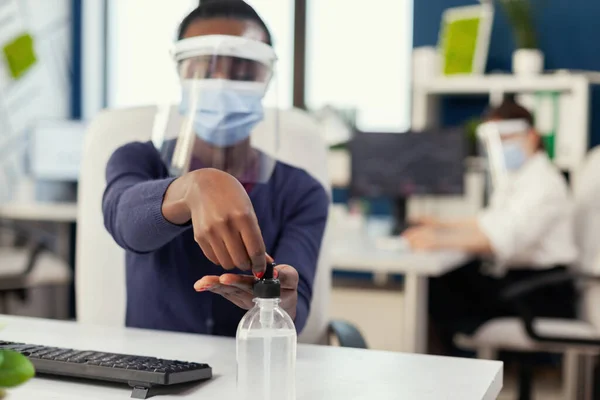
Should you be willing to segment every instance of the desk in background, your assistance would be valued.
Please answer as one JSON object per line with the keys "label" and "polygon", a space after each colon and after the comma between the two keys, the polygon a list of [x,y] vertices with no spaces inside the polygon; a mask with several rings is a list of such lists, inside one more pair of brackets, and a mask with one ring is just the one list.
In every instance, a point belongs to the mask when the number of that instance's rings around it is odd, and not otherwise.
{"label": "desk in background", "polygon": [[69,264],[74,265],[74,231],[73,227],[77,220],[77,203],[61,203],[39,202],[31,201],[33,202],[12,202],[4,204],[0,204],[0,219],[6,219],[18,221],[58,223],[59,229],[59,254],[69,261]]}
{"label": "desk in background", "polygon": [[[400,399],[440,400],[487,400],[496,399],[501,389],[503,377],[502,363],[494,361],[452,358],[311,345],[299,345],[297,359],[297,399],[301,400]],[[142,355],[209,363],[213,369],[214,378],[208,382],[180,387],[177,392],[157,391],[156,400],[188,398],[219,399],[235,399],[236,371],[235,340],[230,338],[119,328],[103,328],[69,322],[13,317],[0,317],[0,323],[8,326],[1,332],[4,340],[73,348]],[[37,378],[10,392],[10,400],[51,399],[123,400],[129,397],[131,390],[128,386],[79,381]]]}
{"label": "desk in background", "polygon": [[465,264],[470,258],[468,254],[457,252],[413,252],[407,249],[391,250],[383,249],[377,246],[374,240],[358,231],[348,230],[335,235],[331,250],[331,258],[332,266],[336,270],[393,274],[404,274],[404,316],[403,321],[404,351],[412,353],[426,353],[427,342],[428,296],[428,278],[442,275]]}
{"label": "desk in background", "polygon": [[[77,219],[77,203],[56,203],[46,202],[26,201],[24,202],[11,202],[0,205],[0,219],[28,222],[36,222],[53,223],[57,224],[58,231],[57,252],[60,257],[69,263],[71,270],[71,275],[74,275],[75,261],[75,226]],[[74,297],[74,284],[71,284],[70,293],[70,306],[68,312],[68,317],[75,318]]]}
{"label": "desk in background", "polygon": [[77,219],[77,203],[56,203],[36,202],[12,203],[0,204],[0,218],[27,221],[54,222],[65,223],[75,223]]}

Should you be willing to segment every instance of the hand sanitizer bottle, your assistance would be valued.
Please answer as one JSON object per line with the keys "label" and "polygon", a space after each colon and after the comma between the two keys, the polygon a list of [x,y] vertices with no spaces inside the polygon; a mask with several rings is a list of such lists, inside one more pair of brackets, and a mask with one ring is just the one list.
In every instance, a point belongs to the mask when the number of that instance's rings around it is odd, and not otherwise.
{"label": "hand sanitizer bottle", "polygon": [[247,312],[238,325],[236,338],[237,356],[237,388],[238,400],[295,400],[295,369],[297,336],[294,324],[291,318],[280,306],[280,281],[274,278],[273,273],[275,264],[268,264],[263,278],[256,281],[253,289],[255,306]]}

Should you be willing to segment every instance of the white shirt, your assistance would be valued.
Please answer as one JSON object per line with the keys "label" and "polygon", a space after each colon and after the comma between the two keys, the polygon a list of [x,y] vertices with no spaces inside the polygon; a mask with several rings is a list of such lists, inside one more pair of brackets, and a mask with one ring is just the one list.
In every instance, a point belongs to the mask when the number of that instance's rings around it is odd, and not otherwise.
{"label": "white shirt", "polygon": [[501,274],[507,269],[518,267],[538,269],[543,269],[561,265],[569,265],[575,262],[577,257],[573,226],[573,204],[565,181],[544,152],[538,152],[530,158],[522,168],[514,173],[494,191],[490,204],[478,217],[479,226],[490,241],[494,252],[495,266],[494,272]]}

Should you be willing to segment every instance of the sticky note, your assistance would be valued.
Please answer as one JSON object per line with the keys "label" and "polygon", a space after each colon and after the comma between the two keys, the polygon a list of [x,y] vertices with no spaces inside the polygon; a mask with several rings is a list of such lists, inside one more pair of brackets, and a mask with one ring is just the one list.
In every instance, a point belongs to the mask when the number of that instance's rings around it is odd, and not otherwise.
{"label": "sticky note", "polygon": [[3,52],[12,78],[17,79],[24,75],[36,62],[37,60],[34,49],[32,36],[28,34],[23,34],[3,46]]}

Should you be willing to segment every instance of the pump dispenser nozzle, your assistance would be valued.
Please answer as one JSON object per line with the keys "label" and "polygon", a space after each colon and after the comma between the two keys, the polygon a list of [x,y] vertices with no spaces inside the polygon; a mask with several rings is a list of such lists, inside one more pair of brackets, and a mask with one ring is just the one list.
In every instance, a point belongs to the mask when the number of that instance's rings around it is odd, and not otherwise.
{"label": "pump dispenser nozzle", "polygon": [[265,272],[262,278],[258,280],[254,284],[253,289],[253,293],[255,297],[262,298],[276,298],[280,297],[280,281],[274,278],[274,271],[275,263],[267,263]]}
{"label": "pump dispenser nozzle", "polygon": [[263,276],[263,279],[273,279],[275,263],[267,263],[265,272]]}

